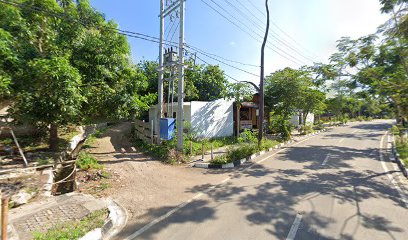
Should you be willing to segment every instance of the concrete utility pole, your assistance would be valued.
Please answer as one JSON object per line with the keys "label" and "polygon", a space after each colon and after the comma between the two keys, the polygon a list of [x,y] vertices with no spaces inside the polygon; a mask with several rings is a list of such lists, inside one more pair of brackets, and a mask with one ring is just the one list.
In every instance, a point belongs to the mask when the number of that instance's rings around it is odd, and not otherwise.
{"label": "concrete utility pole", "polygon": [[183,148],[183,134],[184,122],[183,124],[184,118],[184,111],[183,107],[184,101],[184,1],[186,0],[180,0],[180,25],[179,48],[179,69],[178,96],[178,101],[177,124],[177,150],[182,152]]}
{"label": "concrete utility pole", "polygon": [[264,51],[268,36],[269,30],[269,15],[268,0],[266,0],[265,4],[267,13],[267,19],[266,30],[261,50],[261,59],[260,80],[260,86],[259,113],[259,124],[258,141],[258,145],[260,145],[263,137],[263,133],[264,111]]}
{"label": "concrete utility pole", "polygon": [[162,118],[163,114],[162,106],[163,100],[163,74],[164,70],[163,63],[163,59],[164,27],[164,0],[160,0],[160,33],[159,54],[159,67],[158,72],[159,70],[158,77],[158,109],[156,119],[156,126],[155,128],[157,137],[157,143],[159,144],[161,143],[160,134],[160,119]]}

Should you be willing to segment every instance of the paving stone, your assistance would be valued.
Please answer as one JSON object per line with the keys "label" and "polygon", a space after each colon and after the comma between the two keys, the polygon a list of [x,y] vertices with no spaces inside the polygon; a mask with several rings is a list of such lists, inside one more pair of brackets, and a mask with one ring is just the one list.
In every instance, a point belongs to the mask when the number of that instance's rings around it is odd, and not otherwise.
{"label": "paving stone", "polygon": [[81,219],[90,213],[88,209],[79,204],[73,203],[69,203],[43,210],[31,215],[23,217],[14,222],[15,227],[19,234],[20,240],[32,239],[32,232],[40,232],[45,231],[58,224],[63,223],[68,221],[72,221]]}

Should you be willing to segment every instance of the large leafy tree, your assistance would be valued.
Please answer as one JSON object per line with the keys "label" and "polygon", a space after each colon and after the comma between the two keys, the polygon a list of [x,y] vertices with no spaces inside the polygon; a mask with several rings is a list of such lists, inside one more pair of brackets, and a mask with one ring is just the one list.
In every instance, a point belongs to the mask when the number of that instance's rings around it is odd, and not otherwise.
{"label": "large leafy tree", "polygon": [[300,70],[288,68],[277,71],[266,77],[265,82],[265,104],[272,112],[275,116],[274,117],[275,121],[279,121],[279,123],[275,123],[275,125],[279,125],[284,137],[290,137],[290,129],[288,125],[288,121],[292,115],[298,111],[303,111],[303,122],[304,124],[308,114],[323,109],[324,105],[325,94],[317,89],[310,72],[306,70],[306,68]]}
{"label": "large leafy tree", "polygon": [[130,59],[130,49],[125,37],[120,34],[115,30],[117,26],[113,21],[106,21],[104,16],[91,7],[88,0],[22,0],[14,4],[0,4],[5,11],[0,11],[0,54],[5,57],[0,60],[0,74],[2,95],[8,91],[13,92],[12,97],[15,104],[11,109],[15,120],[38,125],[48,124],[50,128],[50,147],[55,148],[56,126],[70,123],[89,122],[101,119],[127,118],[139,112],[144,99],[139,95],[139,89],[143,87],[144,76],[132,63]]}

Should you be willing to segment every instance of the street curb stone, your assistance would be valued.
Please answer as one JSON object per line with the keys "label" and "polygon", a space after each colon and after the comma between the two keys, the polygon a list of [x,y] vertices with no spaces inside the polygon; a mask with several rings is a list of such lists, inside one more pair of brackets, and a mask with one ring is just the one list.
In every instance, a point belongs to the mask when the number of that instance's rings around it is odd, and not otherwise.
{"label": "street curb stone", "polygon": [[395,161],[399,167],[401,171],[406,178],[408,178],[408,172],[407,167],[401,159],[400,155],[397,151],[394,136],[393,139],[391,143],[392,147],[392,153],[394,157]]}
{"label": "street curb stone", "polygon": [[[261,151],[253,154],[247,158],[246,158],[239,160],[235,160],[231,163],[229,163],[221,165],[211,164],[212,163],[198,162],[194,163],[193,167],[199,168],[214,169],[229,169],[240,166],[246,162],[251,160],[266,153],[285,146],[290,144],[294,142],[293,140],[289,140],[289,141],[284,142],[274,146],[266,150]],[[327,129],[322,129],[324,130],[319,130],[313,133],[308,134],[303,136],[303,138],[314,136],[327,131]]]}

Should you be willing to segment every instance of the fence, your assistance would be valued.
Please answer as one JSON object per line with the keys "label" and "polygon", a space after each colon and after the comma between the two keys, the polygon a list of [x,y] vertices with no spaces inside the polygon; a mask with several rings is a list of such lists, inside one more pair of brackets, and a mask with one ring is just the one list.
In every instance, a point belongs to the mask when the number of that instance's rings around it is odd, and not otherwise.
{"label": "fence", "polygon": [[136,137],[148,143],[154,143],[154,139],[153,124],[154,124],[153,120],[150,122],[146,122],[143,120],[135,120],[135,131]]}

